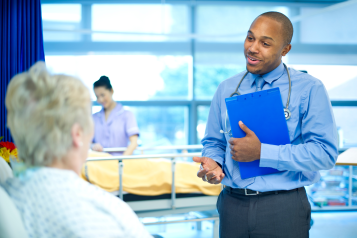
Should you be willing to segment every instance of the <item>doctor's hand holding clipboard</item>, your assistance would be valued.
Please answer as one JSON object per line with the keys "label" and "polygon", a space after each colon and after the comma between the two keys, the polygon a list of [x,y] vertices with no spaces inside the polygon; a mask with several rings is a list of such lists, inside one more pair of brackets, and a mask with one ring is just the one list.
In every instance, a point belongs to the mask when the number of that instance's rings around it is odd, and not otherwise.
{"label": "doctor's hand holding clipboard", "polygon": [[258,160],[260,159],[261,149],[261,143],[259,139],[254,132],[247,127],[242,121],[239,122],[239,126],[246,134],[246,136],[242,138],[233,138],[233,137],[228,141],[230,145],[229,146],[231,150],[232,159],[239,162],[249,162],[253,161]]}

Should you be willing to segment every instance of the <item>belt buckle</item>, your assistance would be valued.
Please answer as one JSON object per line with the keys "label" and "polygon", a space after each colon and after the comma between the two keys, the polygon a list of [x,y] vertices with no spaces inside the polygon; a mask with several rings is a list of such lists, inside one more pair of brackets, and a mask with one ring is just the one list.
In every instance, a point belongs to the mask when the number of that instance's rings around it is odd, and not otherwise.
{"label": "belt buckle", "polygon": [[254,191],[257,193],[249,193],[248,194],[247,189],[243,189],[245,190],[245,195],[258,195],[259,193],[259,191]]}

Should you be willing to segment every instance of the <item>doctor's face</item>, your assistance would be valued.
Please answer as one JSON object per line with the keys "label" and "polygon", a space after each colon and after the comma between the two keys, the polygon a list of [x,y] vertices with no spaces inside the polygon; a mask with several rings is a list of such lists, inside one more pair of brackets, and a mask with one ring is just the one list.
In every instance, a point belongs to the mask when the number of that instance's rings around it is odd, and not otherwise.
{"label": "doctor's face", "polygon": [[256,19],[251,25],[246,37],[244,45],[244,52],[246,60],[246,65],[247,69],[250,73],[262,75],[271,71],[278,67],[281,62],[281,58],[287,54],[291,48],[290,44],[286,45],[284,39],[282,24],[277,21],[267,17],[261,16]]}
{"label": "doctor's face", "polygon": [[97,100],[97,102],[103,106],[103,108],[107,109],[111,104],[113,102],[113,98],[112,97],[114,92],[113,89],[108,89],[104,87],[100,86],[102,87],[95,87],[94,90]]}

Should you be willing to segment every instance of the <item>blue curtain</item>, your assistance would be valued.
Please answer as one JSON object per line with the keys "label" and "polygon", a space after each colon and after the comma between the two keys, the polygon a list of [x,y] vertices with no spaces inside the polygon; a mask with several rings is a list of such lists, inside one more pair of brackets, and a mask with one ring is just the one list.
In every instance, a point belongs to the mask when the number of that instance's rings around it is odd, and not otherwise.
{"label": "blue curtain", "polygon": [[41,7],[40,0],[0,0],[0,38],[1,42],[0,49],[0,128],[0,137],[3,136],[5,141],[12,141],[9,131],[6,126],[6,116],[5,99],[7,86],[10,80],[14,75],[27,70],[36,62],[44,59],[43,37],[42,30]]}

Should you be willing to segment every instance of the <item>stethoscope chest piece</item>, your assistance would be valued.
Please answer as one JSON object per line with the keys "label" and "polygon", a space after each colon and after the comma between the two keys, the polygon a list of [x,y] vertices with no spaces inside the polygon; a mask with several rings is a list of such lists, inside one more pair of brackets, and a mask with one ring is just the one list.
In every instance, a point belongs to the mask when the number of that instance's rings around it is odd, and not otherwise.
{"label": "stethoscope chest piece", "polygon": [[284,112],[285,118],[286,120],[290,119],[291,115],[291,113],[289,109],[288,108],[284,108]]}

